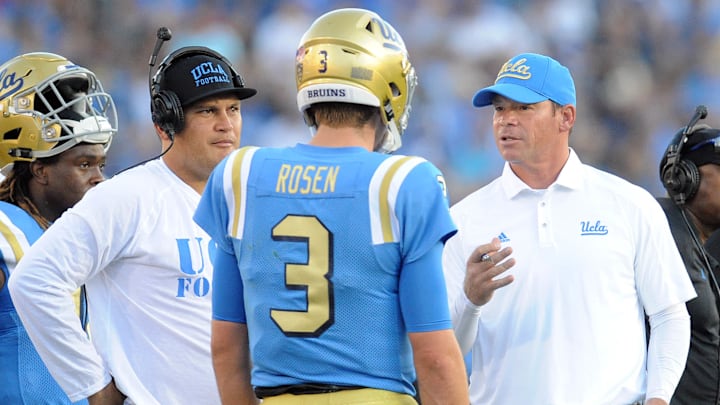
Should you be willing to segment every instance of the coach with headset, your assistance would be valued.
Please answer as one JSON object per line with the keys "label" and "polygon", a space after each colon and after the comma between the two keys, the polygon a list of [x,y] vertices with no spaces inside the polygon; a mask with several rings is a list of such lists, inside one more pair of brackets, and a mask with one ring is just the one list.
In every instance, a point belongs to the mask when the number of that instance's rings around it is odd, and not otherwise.
{"label": "coach with headset", "polygon": [[691,319],[691,341],[686,367],[671,401],[671,405],[697,405],[720,404],[720,295],[717,278],[720,273],[720,263],[708,253],[704,245],[712,233],[720,228],[720,130],[704,125],[687,126],[676,133],[667,148],[660,164],[660,178],[670,197],[657,198],[667,216],[673,236],[698,296],[686,303]]}
{"label": "coach with headset", "polygon": [[[211,49],[203,47],[183,47],[169,54],[149,79],[152,118],[162,146],[159,157],[135,166],[104,182],[52,225],[33,249],[29,250],[8,283],[12,297],[32,339],[48,368],[72,401],[88,398],[90,404],[220,404],[220,399],[212,365],[210,328],[213,272],[212,260],[217,245],[192,219],[211,171],[225,157],[239,147],[242,127],[241,101],[256,94],[256,90],[245,87],[243,80],[226,58]],[[71,293],[82,284],[86,284],[92,339],[87,338],[75,316]],[[150,64],[151,68],[163,42],[169,39],[169,31],[160,29]]]}

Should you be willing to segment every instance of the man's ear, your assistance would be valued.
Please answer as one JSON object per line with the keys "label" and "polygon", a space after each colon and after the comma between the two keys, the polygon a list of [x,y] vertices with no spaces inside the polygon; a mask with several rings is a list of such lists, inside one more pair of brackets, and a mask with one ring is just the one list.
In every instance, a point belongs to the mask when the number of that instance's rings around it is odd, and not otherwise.
{"label": "man's ear", "polygon": [[561,107],[560,112],[561,118],[560,127],[561,131],[565,132],[569,132],[574,125],[576,117],[576,107],[569,104]]}
{"label": "man's ear", "polygon": [[168,133],[159,125],[157,123],[153,123],[157,136],[159,137],[161,141],[170,141],[171,139]]}
{"label": "man's ear", "polygon": [[38,160],[36,160],[30,163],[30,171],[33,177],[33,179],[41,184],[47,184],[48,180],[48,166]]}

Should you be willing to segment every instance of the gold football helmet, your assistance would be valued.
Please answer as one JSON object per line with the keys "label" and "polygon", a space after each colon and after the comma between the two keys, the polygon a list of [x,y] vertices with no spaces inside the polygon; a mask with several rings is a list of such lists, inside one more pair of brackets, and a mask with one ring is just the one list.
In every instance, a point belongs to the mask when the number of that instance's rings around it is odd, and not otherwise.
{"label": "gold football helmet", "polygon": [[105,93],[100,82],[92,72],[74,64],[60,55],[39,52],[20,55],[0,66],[0,167],[5,175],[11,169],[14,162],[34,160],[59,154],[82,142],[103,144],[107,152],[113,136],[117,132],[117,115],[114,103],[110,95]]}
{"label": "gold football helmet", "polygon": [[393,152],[401,146],[401,136],[407,127],[413,93],[417,83],[417,77],[409,59],[404,42],[392,26],[375,13],[364,9],[348,8],[326,13],[314,21],[301,39],[296,55],[297,104],[309,127],[316,128],[316,124],[306,111],[313,103],[328,102],[345,102],[379,107],[382,118],[387,127],[387,133],[379,151],[386,153]]}

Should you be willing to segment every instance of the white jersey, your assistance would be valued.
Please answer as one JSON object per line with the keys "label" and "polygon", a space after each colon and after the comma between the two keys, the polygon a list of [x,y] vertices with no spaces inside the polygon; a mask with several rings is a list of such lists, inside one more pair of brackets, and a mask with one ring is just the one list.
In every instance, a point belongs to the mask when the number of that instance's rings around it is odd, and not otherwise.
{"label": "white jersey", "polygon": [[514,275],[513,283],[496,291],[489,302],[481,307],[476,339],[472,347],[472,369],[470,391],[472,404],[552,404],[557,405],[598,404],[628,404],[643,398],[646,388],[646,340],[644,311],[653,314],[694,297],[695,293],[671,235],[665,215],[653,197],[643,189],[615,176],[582,164],[573,151],[555,183],[545,190],[531,190],[506,165],[502,176],[454,205],[450,211],[460,231],[446,243],[443,260],[449,292],[450,307],[454,322],[468,301],[463,292],[466,259],[477,246],[499,236],[503,246],[512,246],[516,265],[502,275]]}
{"label": "white jersey", "polygon": [[[79,400],[101,389],[113,377],[118,388],[129,397],[126,403],[147,404],[215,404],[220,402],[211,362],[210,339],[212,262],[210,257],[216,247],[208,235],[191,219],[201,196],[169,170],[162,160],[155,160],[109,179],[90,190],[80,202],[61,217],[28,252],[15,271],[11,289],[19,313],[49,370],[72,400]],[[87,286],[92,342],[82,333],[70,300],[70,293],[83,283]]]}

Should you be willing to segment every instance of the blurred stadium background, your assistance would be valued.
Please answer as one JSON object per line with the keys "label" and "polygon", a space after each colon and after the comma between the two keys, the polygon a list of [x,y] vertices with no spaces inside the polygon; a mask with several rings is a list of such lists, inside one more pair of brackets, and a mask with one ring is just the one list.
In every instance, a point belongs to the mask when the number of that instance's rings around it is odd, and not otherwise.
{"label": "blurred stadium background", "polygon": [[372,9],[384,16],[403,35],[420,80],[401,154],[418,154],[436,163],[445,173],[453,202],[497,176],[503,167],[491,137],[491,109],[473,109],[470,99],[476,90],[493,82],[500,65],[513,54],[528,51],[550,54],[572,70],[578,92],[578,120],[570,141],[583,161],[630,179],[656,195],[665,194],[657,175],[659,160],[672,135],[688,121],[698,103],[707,105],[710,113],[704,123],[718,128],[720,121],[720,0],[359,0],[353,1],[299,0],[0,0],[0,59],[4,61],[22,52],[43,51],[58,53],[96,72],[116,101],[121,127],[109,154],[108,171],[109,175],[160,152],[160,145],[151,127],[148,88],[148,60],[160,25],[170,27],[174,38],[163,46],[157,65],[168,52],[185,45],[204,45],[219,51],[234,62],[250,87],[258,88],[259,95],[243,104],[244,125],[242,145],[290,145],[310,137],[295,104],[294,57],[299,38],[315,17],[335,7],[360,7]]}

